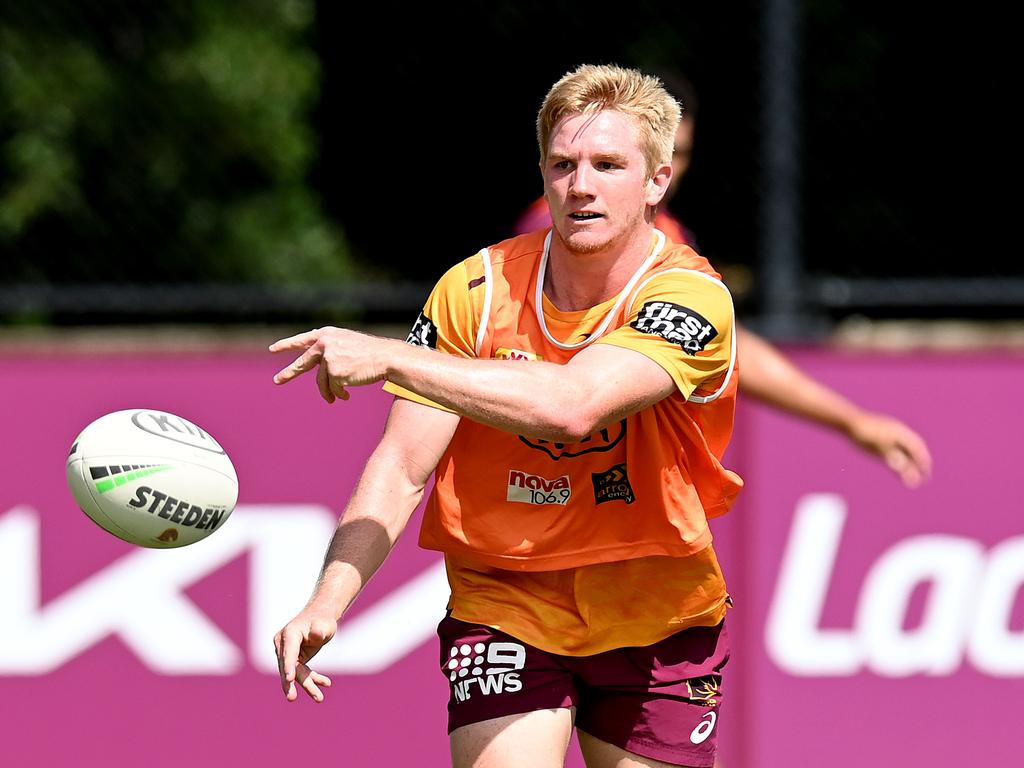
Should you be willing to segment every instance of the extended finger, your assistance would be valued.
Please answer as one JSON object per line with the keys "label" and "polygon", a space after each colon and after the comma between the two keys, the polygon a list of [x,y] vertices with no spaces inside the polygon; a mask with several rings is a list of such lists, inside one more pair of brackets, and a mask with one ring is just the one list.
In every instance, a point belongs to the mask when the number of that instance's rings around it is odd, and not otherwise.
{"label": "extended finger", "polygon": [[318,686],[329,687],[332,685],[331,679],[325,675],[314,670],[308,666],[308,660],[301,660],[301,657],[296,670],[296,676],[300,681],[308,674]]}
{"label": "extended finger", "polygon": [[269,347],[269,351],[273,353],[302,349],[306,349],[318,340],[321,333],[321,329],[313,329],[313,330],[294,335],[274,342]]}
{"label": "extended finger", "polygon": [[332,395],[332,399],[335,397],[345,400],[349,400],[349,394],[341,380],[331,377],[328,374],[326,377],[328,382],[329,390]]}
{"label": "extended finger", "polygon": [[930,475],[932,467],[932,458],[927,445],[921,437],[912,431],[902,437],[901,446],[923,477]]}
{"label": "extended finger", "polygon": [[925,478],[916,466],[911,465],[901,474],[901,478],[906,486],[911,489],[919,487],[921,485]]}
{"label": "extended finger", "polygon": [[909,456],[900,447],[896,446],[886,450],[885,458],[887,466],[894,472],[901,475],[910,462]]}
{"label": "extended finger", "polygon": [[921,485],[925,477],[918,467],[913,462],[908,461],[904,467],[898,472],[900,478],[906,487],[912,489],[916,488]]}
{"label": "extended finger", "polygon": [[889,451],[886,458],[886,462],[890,469],[895,472],[906,487],[915,488],[919,486],[924,478],[924,474],[919,465],[915,462],[914,457],[901,446],[897,446]]}
{"label": "extended finger", "polygon": [[898,456],[898,466],[893,466],[894,471],[897,471],[904,483],[909,487],[916,487],[929,477],[932,467],[932,458],[926,443],[917,433],[902,424],[902,428],[897,431],[892,440],[892,446],[888,452],[887,458],[892,467],[892,457]]}
{"label": "extended finger", "polygon": [[299,663],[297,667],[297,679],[299,683],[308,695],[315,701],[319,703],[323,701],[324,696],[319,686],[323,684],[326,688],[330,686],[330,679],[311,670],[306,664]]}
{"label": "extended finger", "polygon": [[329,403],[333,403],[336,398],[332,390],[328,373],[325,365],[321,364],[318,369],[317,374],[317,384],[322,398]]}
{"label": "extended finger", "polygon": [[289,702],[295,700],[297,694],[295,688],[297,658],[299,653],[300,639],[294,631],[290,631],[286,628],[281,634],[281,649],[279,653],[279,664],[281,668],[283,689]]}
{"label": "extended finger", "polygon": [[284,661],[283,641],[282,636],[283,632],[278,632],[274,637],[274,641],[275,653],[279,670],[280,679],[283,692],[287,695],[288,691]]}
{"label": "extended finger", "polygon": [[308,349],[289,366],[278,372],[274,377],[275,384],[284,384],[311,369],[319,363],[322,358],[322,351],[315,346]]}

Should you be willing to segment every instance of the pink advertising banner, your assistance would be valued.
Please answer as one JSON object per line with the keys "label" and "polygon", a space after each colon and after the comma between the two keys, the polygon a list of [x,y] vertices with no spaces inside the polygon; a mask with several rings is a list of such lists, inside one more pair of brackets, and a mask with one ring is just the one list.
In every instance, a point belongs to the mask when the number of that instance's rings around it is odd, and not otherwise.
{"label": "pink advertising banner", "polygon": [[1010,355],[863,356],[807,351],[793,356],[807,370],[869,408],[898,415],[924,435],[936,459],[933,480],[917,490],[906,490],[887,470],[834,435],[761,408],[743,409],[733,451],[748,484],[733,511],[716,526],[717,541],[737,605],[732,613],[736,663],[726,765],[753,768],[873,765],[899,767],[1021,764],[1019,715],[1024,709],[1024,599],[1024,529],[1017,490],[1024,418],[1017,399],[1024,388],[1024,358]]}
{"label": "pink advertising banner", "polygon": [[[323,704],[285,702],[277,683],[271,637],[308,597],[333,525],[381,429],[390,398],[373,387],[356,391],[350,403],[323,404],[311,379],[276,388],[270,379],[279,362],[259,352],[210,355],[0,356],[0,413],[4,427],[0,497],[0,734],[3,766],[269,766],[316,759],[347,766],[448,765],[445,713],[448,681],[439,673],[434,628],[442,615],[447,590],[438,555],[416,548],[414,529],[408,532],[317,661],[335,682]],[[1017,764],[1017,717],[1024,708],[1024,536],[1015,489],[1024,419],[1015,398],[1024,388],[1024,368],[1014,356],[852,356],[809,350],[796,353],[801,365],[869,407],[898,414],[925,434],[936,456],[936,477],[921,490],[907,491],[882,467],[833,435],[754,406],[742,407],[730,462],[748,481],[735,510],[715,524],[716,540],[736,604],[730,616],[734,646],[721,722],[724,768],[799,766]],[[72,440],[85,425],[106,412],[134,407],[166,410],[199,423],[219,440],[234,461],[240,484],[239,506],[221,530],[203,542],[178,550],[145,550],[115,540],[78,511],[64,482],[64,461]]]}

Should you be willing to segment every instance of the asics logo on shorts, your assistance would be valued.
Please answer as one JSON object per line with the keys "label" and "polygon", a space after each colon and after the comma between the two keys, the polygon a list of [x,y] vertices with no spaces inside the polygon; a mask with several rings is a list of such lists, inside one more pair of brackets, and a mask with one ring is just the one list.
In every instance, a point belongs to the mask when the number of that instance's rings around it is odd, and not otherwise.
{"label": "asics logo on shorts", "polygon": [[474,693],[488,695],[519,692],[523,686],[519,673],[526,665],[526,649],[522,644],[507,642],[478,642],[474,644],[462,643],[451,648],[448,661],[443,666],[451,681],[456,702],[461,702],[471,698]]}
{"label": "asics logo on shorts", "polygon": [[709,738],[714,728],[717,718],[717,712],[711,711],[702,716],[701,721],[693,730],[690,735],[690,741],[694,744],[700,744]]}

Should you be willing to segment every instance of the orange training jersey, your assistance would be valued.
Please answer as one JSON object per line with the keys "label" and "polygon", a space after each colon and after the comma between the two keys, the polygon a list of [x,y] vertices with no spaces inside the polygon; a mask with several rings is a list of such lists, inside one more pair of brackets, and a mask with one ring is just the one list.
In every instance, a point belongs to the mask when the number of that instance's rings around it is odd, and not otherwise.
{"label": "orange training jersey", "polygon": [[[459,356],[563,363],[591,343],[611,344],[641,352],[663,367],[676,383],[677,393],[572,445],[503,432],[463,418],[438,466],[420,537],[421,546],[445,551],[453,593],[451,609],[457,618],[494,625],[532,644],[562,653],[593,653],[614,646],[647,644],[691,624],[716,624],[724,612],[726,596],[706,519],[724,513],[741,486],[739,478],[719,463],[731,433],[736,381],[732,299],[706,260],[687,247],[671,244],[656,230],[650,255],[618,296],[587,310],[566,313],[549,304],[541,289],[548,260],[545,232],[515,238],[483,251],[451,269],[436,286],[409,340]],[[396,385],[388,384],[389,392],[440,407]]]}

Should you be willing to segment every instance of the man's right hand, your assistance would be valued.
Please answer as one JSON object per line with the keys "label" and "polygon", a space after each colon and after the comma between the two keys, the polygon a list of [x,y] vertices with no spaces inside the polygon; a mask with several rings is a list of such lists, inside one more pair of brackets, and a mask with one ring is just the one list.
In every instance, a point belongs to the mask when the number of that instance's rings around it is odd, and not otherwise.
{"label": "man's right hand", "polygon": [[306,664],[334,636],[337,626],[335,620],[331,617],[303,611],[274,636],[274,642],[282,688],[288,701],[294,701],[297,697],[296,681],[315,702],[322,702],[325,697],[320,687],[330,687],[331,679],[310,669]]}

